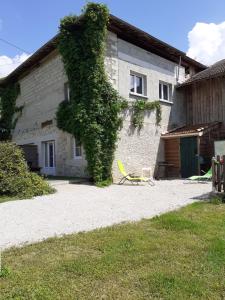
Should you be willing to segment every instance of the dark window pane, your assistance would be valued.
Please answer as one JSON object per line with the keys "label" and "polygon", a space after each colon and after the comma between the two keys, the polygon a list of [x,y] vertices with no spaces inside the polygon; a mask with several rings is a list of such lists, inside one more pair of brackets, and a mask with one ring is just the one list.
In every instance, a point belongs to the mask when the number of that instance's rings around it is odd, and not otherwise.
{"label": "dark window pane", "polygon": [[159,99],[162,99],[162,86],[160,82],[159,85]]}
{"label": "dark window pane", "polygon": [[75,156],[77,157],[81,157],[82,155],[82,146],[80,141],[76,141],[75,144]]}
{"label": "dark window pane", "polygon": [[134,87],[134,78],[135,80],[134,75],[130,75],[130,92],[135,92]]}
{"label": "dark window pane", "polygon": [[143,81],[142,77],[140,77],[136,76],[136,93],[141,94],[143,94]]}
{"label": "dark window pane", "polygon": [[81,157],[82,155],[81,151],[81,147],[76,147],[76,157]]}
{"label": "dark window pane", "polygon": [[163,96],[164,100],[169,100],[168,97],[168,86],[167,85],[163,85]]}
{"label": "dark window pane", "polygon": [[44,143],[44,147],[45,159],[45,167],[46,167],[50,166],[48,164],[48,144],[46,143]]}
{"label": "dark window pane", "polygon": [[68,82],[67,81],[64,85],[64,99],[67,101],[71,100],[70,99],[70,91]]}
{"label": "dark window pane", "polygon": [[49,167],[54,167],[54,147],[52,143],[50,143],[49,146]]}

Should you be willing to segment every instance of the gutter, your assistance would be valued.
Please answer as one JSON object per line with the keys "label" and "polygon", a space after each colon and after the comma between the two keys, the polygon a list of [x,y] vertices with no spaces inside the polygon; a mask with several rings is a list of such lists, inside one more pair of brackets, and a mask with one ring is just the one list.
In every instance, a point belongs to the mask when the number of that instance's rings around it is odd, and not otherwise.
{"label": "gutter", "polygon": [[203,131],[202,131],[198,133],[194,133],[178,134],[162,135],[161,134],[161,138],[166,139],[174,138],[178,137],[176,138],[184,137],[188,137],[199,136],[199,137],[203,135]]}

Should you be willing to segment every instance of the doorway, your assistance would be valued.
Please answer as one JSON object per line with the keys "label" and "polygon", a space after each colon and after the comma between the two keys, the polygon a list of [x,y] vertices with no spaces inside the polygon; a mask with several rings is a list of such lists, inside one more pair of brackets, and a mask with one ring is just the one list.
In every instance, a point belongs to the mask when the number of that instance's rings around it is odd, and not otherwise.
{"label": "doorway", "polygon": [[47,175],[55,175],[55,141],[47,141],[43,143],[43,162],[44,164],[43,173]]}
{"label": "doorway", "polygon": [[197,137],[186,137],[184,138],[180,138],[180,150],[181,170],[181,177],[183,178],[187,178],[196,174],[197,176],[199,167],[198,166],[198,148]]}

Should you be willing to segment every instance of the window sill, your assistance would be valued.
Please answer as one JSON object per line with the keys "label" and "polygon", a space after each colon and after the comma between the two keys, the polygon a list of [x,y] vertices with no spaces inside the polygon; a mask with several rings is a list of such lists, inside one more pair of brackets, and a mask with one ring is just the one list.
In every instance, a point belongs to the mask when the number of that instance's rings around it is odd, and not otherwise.
{"label": "window sill", "polygon": [[145,95],[140,94],[131,92],[129,94],[130,96],[134,96],[147,99],[149,98]]}
{"label": "window sill", "polygon": [[158,100],[161,102],[166,103],[172,105],[173,105],[173,102],[171,101],[160,99]]}
{"label": "window sill", "polygon": [[74,160],[81,160],[82,158],[82,156],[76,156],[75,155]]}

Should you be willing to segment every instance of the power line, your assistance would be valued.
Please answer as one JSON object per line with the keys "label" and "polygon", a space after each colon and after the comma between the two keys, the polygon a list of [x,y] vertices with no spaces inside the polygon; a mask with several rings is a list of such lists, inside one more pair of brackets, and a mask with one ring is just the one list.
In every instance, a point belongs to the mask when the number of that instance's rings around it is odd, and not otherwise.
{"label": "power line", "polygon": [[20,47],[19,47],[16,45],[2,38],[0,38],[0,42],[1,41],[15,48],[28,54],[32,54],[28,51],[27,51],[24,49]]}

